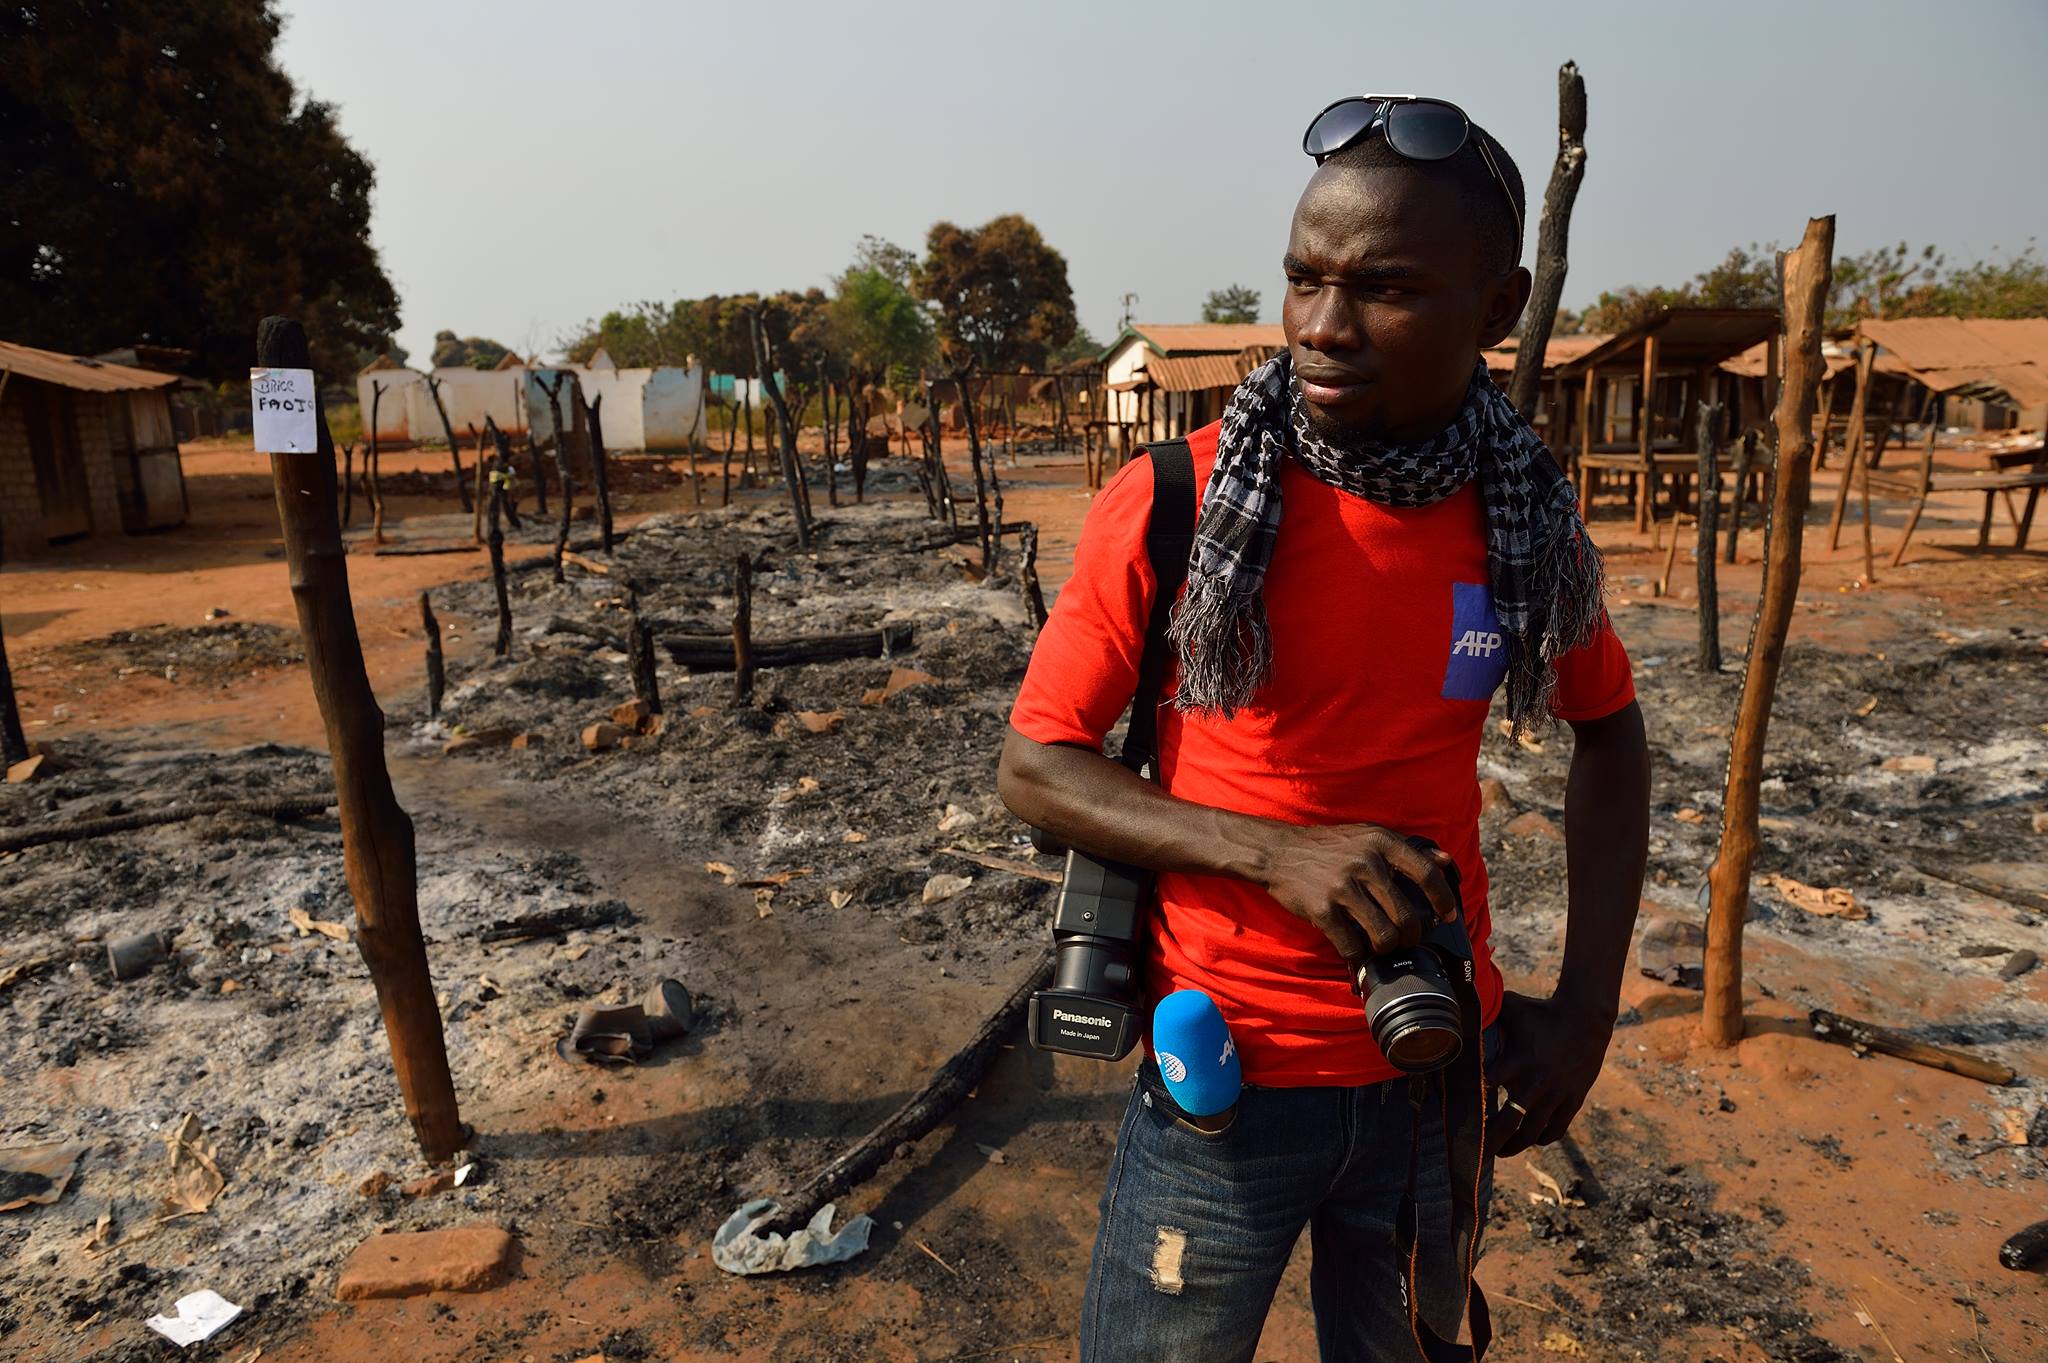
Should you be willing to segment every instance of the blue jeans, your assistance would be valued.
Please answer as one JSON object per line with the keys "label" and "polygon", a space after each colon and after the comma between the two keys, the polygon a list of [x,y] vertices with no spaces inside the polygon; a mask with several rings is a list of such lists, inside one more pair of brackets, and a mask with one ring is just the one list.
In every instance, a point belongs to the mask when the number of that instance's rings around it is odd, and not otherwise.
{"label": "blue jeans", "polygon": [[[1082,1363],[1250,1363],[1281,1275],[1304,1225],[1312,1237],[1311,1294],[1322,1363],[1410,1363],[1418,1357],[1408,1321],[1395,1236],[1397,1214],[1408,1186],[1416,1119],[1406,1077],[1367,1087],[1245,1088],[1233,1123],[1221,1133],[1203,1134],[1179,1122],[1150,1056],[1142,1061],[1109,1172],[1081,1317]],[[1449,1185],[1441,1112],[1434,1101],[1423,1104],[1415,1192],[1420,1219],[1419,1312],[1446,1341],[1460,1338],[1462,1293],[1451,1242]],[[1490,1026],[1483,1037],[1486,1057],[1497,1054],[1500,1029]],[[1483,1173],[1490,1197],[1491,1158]]]}

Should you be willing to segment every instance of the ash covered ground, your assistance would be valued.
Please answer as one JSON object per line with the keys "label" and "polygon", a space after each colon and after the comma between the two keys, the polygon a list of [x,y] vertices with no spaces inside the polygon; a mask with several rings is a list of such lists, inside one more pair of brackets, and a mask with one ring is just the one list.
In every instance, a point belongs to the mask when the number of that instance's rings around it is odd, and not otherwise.
{"label": "ash covered ground", "polygon": [[[420,902],[458,1086],[478,1131],[472,1183],[439,1198],[361,1191],[367,1180],[424,1173],[404,1127],[369,981],[353,946],[293,927],[290,914],[349,922],[336,822],[221,816],[0,857],[0,975],[26,965],[0,996],[0,1145],[76,1139],[91,1146],[60,1203],[0,1217],[10,1290],[0,1309],[0,1356],[133,1359],[171,1356],[139,1323],[182,1293],[212,1286],[251,1311],[192,1357],[235,1358],[330,1306],[334,1268],[370,1232],[490,1218],[570,1261],[625,1257],[652,1277],[680,1273],[741,1198],[785,1186],[888,1112],[923,1065],[946,1054],[1042,942],[1050,885],[992,789],[995,760],[1030,642],[1014,580],[989,579],[912,506],[832,511],[811,551],[794,549],[786,511],[745,507],[658,518],[635,529],[599,573],[526,564],[512,575],[512,656],[457,665],[438,721],[417,691],[386,700],[394,774],[419,831]],[[1916,644],[1882,660],[1794,645],[1772,723],[1761,872],[1854,891],[1867,919],[1814,918],[1760,884],[1752,934],[1878,974],[1906,955],[1971,991],[1914,1029],[1933,1041],[2041,1043],[2048,1014],[1976,944],[2048,954],[2048,930],[2029,913],[1961,892],[1918,867],[2009,863],[2048,787],[2048,689],[2039,634],[1999,631]],[[1578,1133],[1583,1208],[1496,1201],[1495,1247],[1566,1245],[1564,1278],[1544,1302],[1602,1358],[1697,1358],[1684,1330],[1708,1326],[1795,1363],[1855,1357],[1815,1331],[1810,1272],[1784,1250],[1769,1207],[1719,1196],[1724,1168],[1673,1153],[1647,1118],[1592,1110]],[[868,1261],[791,1279],[777,1290],[799,1303],[870,1281],[915,1291],[971,1345],[1057,1333],[1087,1251],[1027,1206],[1010,1225],[923,1190],[963,1268],[942,1267],[884,1228]],[[1657,752],[1650,900],[1690,918],[1718,837],[1718,801],[1741,660],[1716,679],[1656,650],[1647,607],[1617,607]],[[273,745],[206,753],[152,733],[56,743],[47,780],[0,790],[0,826],[326,787],[325,757]],[[660,667],[664,729],[624,750],[585,752],[577,735],[632,695],[624,642],[628,588],[659,636],[729,628],[736,556],[753,560],[757,638],[909,624],[915,639],[900,656],[762,671],[752,704],[734,704],[731,676]],[[1499,959],[1512,978],[1539,978],[1556,965],[1565,903],[1562,841],[1506,826],[1531,811],[1561,826],[1568,734],[1522,748],[1490,728],[1479,774],[1503,780],[1512,806],[1486,816]],[[596,1073],[561,1062],[552,1046],[581,1002],[630,994],[667,973],[697,994],[697,1028],[645,1070]],[[783,1357],[861,1357],[879,1342],[824,1334],[814,1315],[787,1329],[766,1297],[741,1312],[678,1292],[678,1344],[718,1352],[773,1342]],[[1009,1133],[1012,1160],[1060,1163],[1099,1179],[1122,1103],[1114,1091],[1042,1095]],[[196,1115],[227,1182],[207,1213],[159,1223],[167,1135],[187,1111]],[[2040,1187],[2040,1151],[1981,1160],[1968,1132],[1929,1130],[1926,1156],[1956,1182]],[[1639,1052],[1625,1013],[1614,1058],[1646,1087],[1711,1114],[1727,1099],[1681,1061]],[[104,942],[143,929],[175,932],[176,958],[140,981],[113,981]],[[494,607],[488,580],[434,592],[446,628],[489,638]],[[488,926],[548,912],[588,924],[513,942],[483,942]],[[891,1000],[923,1009],[914,1043],[884,1042],[865,1021]],[[536,745],[441,755],[446,738],[499,729],[537,735]],[[648,1090],[686,1075],[703,1099],[682,1116],[650,1109]],[[1826,983],[1776,975],[1765,986],[1799,1006],[1839,1004]],[[791,1048],[821,1030],[843,1068],[839,1090],[820,1091],[820,1058]],[[494,1333],[490,1356],[517,1355],[541,1324]],[[626,1327],[607,1356],[667,1347]],[[1933,770],[1890,770],[1886,758],[1933,757]],[[927,903],[935,876],[969,883]],[[104,1213],[111,1250],[86,1253]],[[1047,1252],[1021,1256],[1019,1226]],[[2039,1104],[2031,1087],[1998,1100]]]}

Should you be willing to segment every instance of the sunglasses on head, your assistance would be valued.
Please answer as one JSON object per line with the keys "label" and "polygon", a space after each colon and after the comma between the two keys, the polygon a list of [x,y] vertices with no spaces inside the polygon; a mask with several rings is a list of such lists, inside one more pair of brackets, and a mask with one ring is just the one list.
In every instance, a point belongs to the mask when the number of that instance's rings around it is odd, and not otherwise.
{"label": "sunglasses on head", "polygon": [[1518,260],[1524,219],[1512,191],[1484,138],[1472,138],[1473,124],[1459,107],[1444,100],[1408,95],[1366,95],[1342,98],[1318,113],[1303,135],[1303,150],[1320,165],[1331,156],[1363,140],[1375,128],[1380,128],[1390,148],[1408,160],[1422,162],[1445,161],[1471,142],[1507,201],[1515,222]]}

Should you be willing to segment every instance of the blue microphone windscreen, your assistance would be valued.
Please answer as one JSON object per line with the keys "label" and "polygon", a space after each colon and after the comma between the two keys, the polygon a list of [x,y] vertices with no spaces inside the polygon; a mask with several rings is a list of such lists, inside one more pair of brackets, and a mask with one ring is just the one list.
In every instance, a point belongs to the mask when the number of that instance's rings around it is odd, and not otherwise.
{"label": "blue microphone windscreen", "polygon": [[1169,1094],[1184,1111],[1195,1116],[1211,1116],[1225,1111],[1237,1101],[1242,1085],[1239,1058],[1227,1024],[1214,1001],[1199,990],[1182,990],[1164,997],[1155,1009],[1151,1039],[1156,1059]]}

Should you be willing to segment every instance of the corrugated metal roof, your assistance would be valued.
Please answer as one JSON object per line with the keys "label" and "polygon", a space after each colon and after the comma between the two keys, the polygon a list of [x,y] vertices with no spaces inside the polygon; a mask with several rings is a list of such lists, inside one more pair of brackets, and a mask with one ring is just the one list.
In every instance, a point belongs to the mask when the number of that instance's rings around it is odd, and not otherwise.
{"label": "corrugated metal roof", "polygon": [[2048,402],[2048,319],[1963,319],[1951,316],[1895,319],[1866,319],[1858,324],[1859,333],[1906,366],[1914,378],[1935,392],[2001,392],[2024,407]]}
{"label": "corrugated metal roof", "polygon": [[1227,354],[1180,356],[1147,356],[1143,366],[1144,372],[1160,390],[1170,392],[1188,392],[1219,388],[1234,388],[1247,371],[1241,368],[1238,353]]}
{"label": "corrugated metal roof", "polygon": [[82,391],[113,392],[147,390],[175,385],[179,380],[177,375],[89,359],[0,341],[0,369],[26,378]]}
{"label": "corrugated metal roof", "polygon": [[1186,353],[1235,353],[1249,346],[1284,346],[1284,330],[1280,325],[1224,323],[1194,323],[1190,324],[1132,324],[1130,330],[1140,335],[1154,352],[1171,356]]}
{"label": "corrugated metal roof", "polygon": [[1657,336],[1660,367],[1669,369],[1718,364],[1771,335],[1780,325],[1777,312],[1768,309],[1668,308],[1626,332],[1620,333],[1563,366],[1568,373],[1579,373],[1593,368],[1623,365],[1633,361],[1630,352],[1640,349],[1649,334]]}
{"label": "corrugated metal roof", "polygon": [[[1609,333],[1581,333],[1551,336],[1546,345],[1543,369],[1548,372],[1577,359],[1611,340]],[[1490,372],[1511,373],[1519,356],[1519,340],[1511,338],[1501,346],[1482,352]]]}

